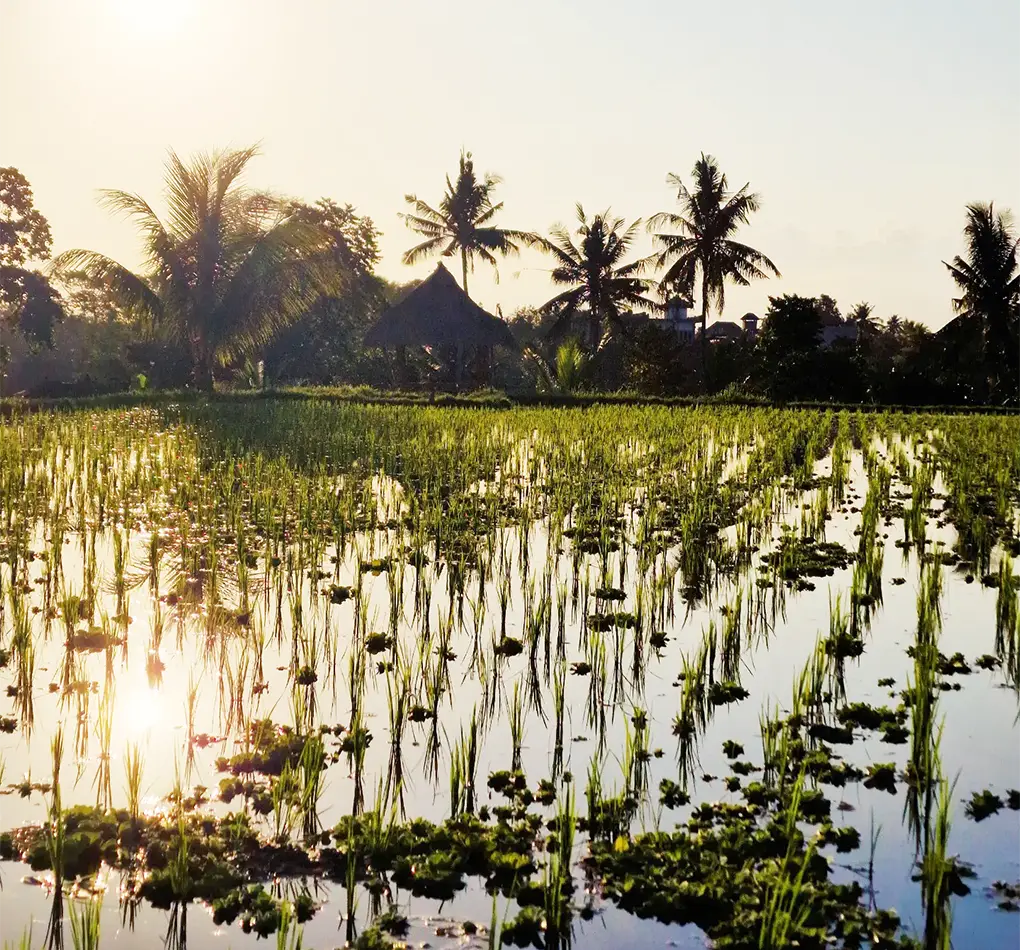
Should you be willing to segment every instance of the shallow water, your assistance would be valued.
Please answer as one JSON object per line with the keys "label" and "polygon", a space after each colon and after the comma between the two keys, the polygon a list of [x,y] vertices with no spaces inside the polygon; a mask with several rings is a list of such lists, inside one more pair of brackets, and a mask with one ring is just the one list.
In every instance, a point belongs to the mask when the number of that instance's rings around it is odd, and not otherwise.
{"label": "shallow water", "polygon": [[[688,817],[691,806],[669,811],[657,804],[660,779],[677,779],[679,744],[671,729],[680,706],[679,673],[740,595],[743,607],[736,666],[749,698],[716,709],[697,743],[697,764],[688,789],[694,802],[742,799],[721,785],[730,768],[721,743],[734,738],[756,766],[762,763],[761,710],[790,709],[795,678],[829,630],[833,603],[848,604],[853,566],[814,580],[815,590],[760,588],[754,582],[759,566],[781,536],[781,522],[798,527],[828,482],[778,489],[768,505],[775,518],[746,568],[714,574],[710,587],[684,603],[682,571],[656,585],[679,562],[679,546],[668,546],[648,564],[637,545],[647,484],[621,482],[624,548],[613,553],[577,555],[574,540],[563,536],[551,502],[560,464],[548,455],[555,427],[532,439],[480,425],[479,442],[505,440],[502,472],[464,485],[465,495],[517,497],[518,515],[471,529],[481,544],[462,576],[463,592],[452,590],[450,568],[425,541],[430,564],[371,573],[358,565],[376,556],[408,560],[404,545],[415,543],[415,486],[409,477],[373,474],[373,462],[301,474],[300,489],[336,491],[338,475],[358,480],[384,528],[360,529],[295,555],[294,533],[273,567],[264,548],[250,572],[250,606],[242,623],[237,565],[227,555],[214,571],[205,558],[202,591],[190,605],[180,593],[181,547],[229,552],[233,539],[185,538],[184,525],[201,533],[204,514],[183,517],[173,485],[249,455],[204,446],[209,421],[140,414],[125,417],[121,459],[106,473],[60,455],[67,481],[50,501],[68,506],[60,591],[46,592],[52,566],[38,556],[27,567],[34,661],[29,718],[24,696],[8,698],[2,712],[18,719],[17,731],[0,737],[5,782],[48,781],[52,734],[64,733],[63,805],[95,804],[104,751],[99,725],[104,694],[113,703],[108,747],[114,806],[125,803],[124,755],[132,742],[143,750],[143,801],[148,810],[170,810],[165,798],[175,784],[207,787],[210,810],[223,815],[216,760],[241,748],[245,722],[266,718],[284,724],[351,724],[351,659],[366,658],[361,709],[373,738],[357,781],[347,756],[328,768],[317,814],[326,829],[361,804],[372,808],[391,763],[389,676],[374,665],[398,655],[411,671],[411,701],[427,703],[427,678],[443,673],[438,722],[406,723],[402,734],[403,815],[441,821],[450,814],[450,755],[476,710],[481,722],[477,804],[496,804],[484,776],[512,765],[514,702],[524,718],[519,762],[533,788],[540,779],[572,772],[580,794],[592,760],[600,762],[607,795],[630,782],[624,752],[634,710],[646,710],[649,759],[632,830],[673,827]],[[975,791],[1020,788],[1017,688],[1004,670],[972,670],[939,696],[942,770],[954,785],[950,849],[975,867],[971,896],[953,900],[955,947],[1020,946],[1016,915],[998,911],[987,889],[994,880],[1020,880],[1020,823],[1008,809],[977,824],[964,816],[963,802]],[[885,531],[882,598],[869,619],[863,656],[845,661],[846,700],[895,705],[915,666],[905,650],[915,641],[922,567],[916,550],[897,547],[904,517],[891,513]],[[895,795],[854,784],[831,790],[834,824],[853,823],[865,839],[860,850],[833,858],[836,880],[863,879],[870,826],[881,829],[874,855],[874,898],[879,907],[897,909],[911,933],[925,926],[919,885],[910,879],[916,851],[904,821],[903,786]],[[974,658],[996,652],[996,592],[944,566],[939,651]],[[699,931],[640,920],[613,907],[577,869],[574,905],[590,902],[595,918],[574,923],[574,942],[581,947],[703,946]],[[493,899],[474,881],[448,905],[396,893],[393,901],[411,921],[410,945],[487,946],[486,937],[437,936],[437,920],[489,922]],[[130,616],[108,628],[125,642],[93,652],[67,649],[61,609],[48,618],[47,605],[87,588],[92,539],[98,592],[94,617]],[[32,873],[23,865],[4,862],[0,909],[3,938],[15,940],[31,923],[37,944],[51,910],[47,889],[20,881]],[[140,905],[132,927],[122,921],[113,873],[103,908],[102,945],[150,946],[167,933],[169,913]],[[868,484],[861,451],[850,450],[848,498],[833,502],[824,537],[852,549]],[[342,885],[308,881],[322,909],[303,927],[306,947],[342,946],[347,899]],[[115,498],[128,473],[158,465],[167,477],[132,492],[129,516],[109,508],[101,524],[90,501],[84,535],[72,515],[107,480]],[[752,444],[768,446],[766,435],[738,423],[733,440],[704,429],[704,456],[717,459],[725,482],[742,477]],[[610,580],[627,594],[617,609],[644,612],[639,628],[592,635],[585,618],[597,609],[593,591]],[[255,943],[237,927],[216,927],[205,907],[188,910],[187,945],[199,949]],[[839,752],[853,765],[908,761],[909,745],[882,744],[878,733],[865,733]],[[671,459],[655,442],[638,440],[617,425],[628,473],[668,471]],[[12,787],[0,803],[4,830],[44,820],[46,795],[21,796]],[[945,486],[939,480],[925,536],[951,550],[958,542],[952,523],[935,527]],[[113,531],[125,534],[128,587],[121,604],[115,589]],[[556,755],[555,670],[565,670],[562,756]],[[605,646],[607,681],[570,672],[570,664],[592,659]],[[365,633],[382,630],[396,638],[396,649],[365,657]],[[28,547],[39,555],[51,548],[52,525],[35,522]],[[492,649],[505,635],[535,646],[514,657],[495,657]],[[338,606],[322,593],[331,584],[350,585],[358,595]],[[165,538],[156,574],[148,555],[153,529]],[[295,670],[307,664],[318,673],[313,686],[295,686]],[[440,665],[434,656],[446,630],[454,657]],[[678,480],[699,470],[686,453],[676,463]],[[367,894],[361,893],[357,913],[360,928],[372,918]],[[1,645],[11,647],[13,607],[6,608]],[[80,414],[62,422],[87,431],[96,416]],[[0,671],[0,686],[15,685],[15,659]],[[583,426],[576,432],[582,465],[591,460]],[[500,579],[508,585],[505,631],[501,625]],[[826,452],[812,467],[825,480],[832,470]],[[500,897],[496,916],[511,918],[517,908]],[[653,628],[669,638],[658,651],[647,642]],[[736,526],[722,530],[723,546],[737,544]],[[70,682],[96,684],[77,694],[66,690]],[[203,748],[189,740],[203,733],[214,738]],[[416,590],[430,595],[428,607],[416,606]],[[435,451],[454,455],[465,447],[449,444]],[[587,850],[579,834],[574,856]],[[911,487],[894,479],[893,492]]]}

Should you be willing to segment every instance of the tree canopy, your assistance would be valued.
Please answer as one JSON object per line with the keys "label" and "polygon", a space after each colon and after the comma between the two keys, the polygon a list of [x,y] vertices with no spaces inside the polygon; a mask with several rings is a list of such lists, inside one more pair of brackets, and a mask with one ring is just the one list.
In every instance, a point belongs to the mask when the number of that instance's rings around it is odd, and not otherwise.
{"label": "tree canopy", "polygon": [[[676,188],[680,212],[662,212],[650,218],[649,227],[655,232],[654,239],[660,250],[655,265],[667,268],[661,279],[662,285],[690,297],[700,285],[703,321],[713,306],[721,312],[725,301],[725,287],[727,280],[746,287],[752,280],[781,275],[778,268],[768,257],[751,247],[736,241],[733,236],[740,226],[748,223],[751,215],[760,209],[760,196],[749,191],[749,183],[730,193],[727,178],[712,155],[702,154],[693,167],[693,188],[688,188],[680,176],[671,173],[666,180],[669,185]],[[673,229],[668,232],[658,231],[663,227]]]}
{"label": "tree canopy", "polygon": [[279,335],[265,350],[266,368],[272,378],[296,379],[312,383],[327,383],[340,378],[356,384],[387,377],[390,361],[381,353],[363,350],[362,342],[365,332],[392,296],[392,288],[373,271],[379,259],[378,231],[371,218],[358,214],[352,205],[323,198],[313,204],[293,203],[290,209],[295,218],[322,229],[329,235],[332,255],[337,272],[334,288],[316,298],[299,318]]}
{"label": "tree canopy", "polygon": [[952,303],[960,321],[980,339],[981,359],[986,376],[987,397],[995,399],[1010,398],[1017,394],[1020,369],[1020,272],[1017,261],[1018,239],[1010,212],[996,212],[993,203],[968,205],[964,237],[966,248],[965,257],[955,256],[951,262],[944,262],[961,293]]}
{"label": "tree canopy", "polygon": [[734,235],[760,207],[760,196],[749,191],[749,183],[732,193],[726,176],[713,156],[702,153],[692,170],[693,188],[688,188],[680,176],[672,173],[667,178],[667,184],[676,188],[680,212],[660,212],[650,219],[649,228],[655,231],[654,240],[659,249],[656,266],[667,268],[660,282],[667,292],[675,291],[691,299],[697,287],[701,290],[701,329],[703,369],[707,370],[707,317],[713,305],[721,313],[725,302],[725,288],[727,280],[746,287],[754,280],[780,275],[778,268],[767,256],[755,249],[734,239]]}
{"label": "tree canopy", "polygon": [[32,262],[45,260],[50,255],[52,243],[51,231],[47,220],[35,206],[31,187],[26,177],[15,167],[0,168],[0,323],[11,329],[17,328],[31,342],[37,344],[51,344],[53,324],[64,316],[59,295],[42,272],[30,266]]}
{"label": "tree canopy", "polygon": [[336,273],[335,244],[328,233],[276,196],[243,186],[242,175],[257,151],[256,147],[199,155],[186,163],[171,151],[166,168],[166,219],[161,220],[148,202],[136,194],[113,190],[103,192],[104,205],[135,220],[142,237],[146,266],[138,275],[103,254],[85,250],[68,251],[57,258],[58,268],[81,272],[106,286],[125,309],[180,341],[190,352],[195,382],[204,388],[212,388],[214,366],[250,356],[301,315],[319,295],[333,287]]}
{"label": "tree canopy", "polygon": [[447,257],[460,255],[463,289],[468,293],[468,274],[477,258],[496,267],[498,255],[517,255],[521,245],[531,243],[535,238],[528,232],[499,228],[493,222],[503,207],[503,202],[494,202],[494,191],[501,182],[500,176],[486,173],[480,180],[476,175],[471,152],[461,152],[456,181],[446,177],[446,189],[437,209],[412,194],[405,195],[405,200],[415,211],[401,215],[407,226],[425,239],[404,253],[403,262],[408,265],[438,254]]}
{"label": "tree canopy", "polygon": [[555,263],[550,275],[553,283],[567,288],[546,303],[543,308],[555,314],[554,335],[561,336],[578,317],[587,320],[587,345],[593,350],[598,348],[607,325],[620,326],[622,312],[635,305],[651,311],[660,305],[647,296],[650,283],[641,277],[650,262],[647,258],[628,261],[635,237],[641,225],[640,219],[627,225],[623,218],[613,217],[608,209],[589,218],[579,202],[575,211],[579,225],[573,233],[562,224],[551,229],[549,238],[538,239],[538,246],[553,256]]}

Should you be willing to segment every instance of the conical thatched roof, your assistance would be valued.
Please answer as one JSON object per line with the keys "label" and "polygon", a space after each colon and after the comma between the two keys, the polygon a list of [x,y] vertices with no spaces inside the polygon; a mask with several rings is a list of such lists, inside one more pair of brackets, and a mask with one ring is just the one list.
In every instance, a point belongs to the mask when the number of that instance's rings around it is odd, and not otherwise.
{"label": "conical thatched roof", "polygon": [[507,324],[502,320],[488,313],[472,301],[441,262],[433,274],[398,303],[386,311],[364,336],[365,347],[387,347],[407,345],[423,345],[434,346],[452,344],[489,347],[499,345],[515,348],[516,342]]}

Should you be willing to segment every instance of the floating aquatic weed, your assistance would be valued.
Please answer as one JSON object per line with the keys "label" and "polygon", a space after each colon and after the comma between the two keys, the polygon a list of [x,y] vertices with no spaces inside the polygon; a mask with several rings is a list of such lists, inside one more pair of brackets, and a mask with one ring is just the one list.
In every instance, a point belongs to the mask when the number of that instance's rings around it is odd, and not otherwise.
{"label": "floating aquatic weed", "polygon": [[708,692],[708,702],[715,706],[731,704],[746,698],[750,695],[748,691],[737,683],[730,681],[711,683]]}
{"label": "floating aquatic weed", "polygon": [[897,774],[895,763],[876,763],[868,766],[863,784],[867,788],[885,791],[895,795]]}
{"label": "floating aquatic weed", "polygon": [[982,821],[1001,810],[1004,803],[1002,797],[986,789],[980,792],[973,793],[966,805],[965,812],[967,816],[978,822]]}

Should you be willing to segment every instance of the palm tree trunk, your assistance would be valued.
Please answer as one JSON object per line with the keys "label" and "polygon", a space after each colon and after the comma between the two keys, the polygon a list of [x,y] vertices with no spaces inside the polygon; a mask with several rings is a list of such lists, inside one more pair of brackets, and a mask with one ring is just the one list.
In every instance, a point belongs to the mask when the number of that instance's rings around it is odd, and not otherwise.
{"label": "palm tree trunk", "polygon": [[[455,355],[454,386],[456,391],[460,391],[463,372],[464,356],[464,345],[462,341],[457,343]],[[462,285],[465,295],[469,296],[468,291],[468,260],[466,248],[462,247],[461,250],[462,274]]]}
{"label": "palm tree trunk", "polygon": [[406,346],[398,346],[396,350],[396,368],[397,386],[401,389],[408,388],[409,382],[409,371],[407,359],[407,350]]}
{"label": "palm tree trunk", "polygon": [[193,359],[193,377],[196,388],[208,393],[214,392],[214,383],[213,356],[203,348],[196,353]]}
{"label": "palm tree trunk", "polygon": [[707,329],[708,299],[708,284],[707,277],[702,275],[702,306],[700,318],[701,328],[701,344],[702,384],[705,391],[708,392],[708,352]]}
{"label": "palm tree trunk", "polygon": [[463,342],[458,342],[456,346],[455,359],[454,382],[454,389],[459,392],[461,388],[464,360],[464,346]]}

